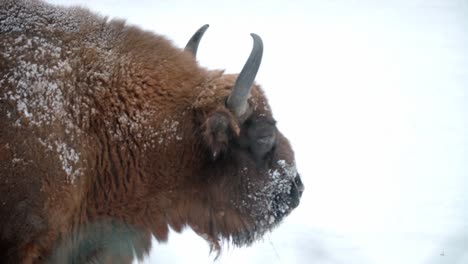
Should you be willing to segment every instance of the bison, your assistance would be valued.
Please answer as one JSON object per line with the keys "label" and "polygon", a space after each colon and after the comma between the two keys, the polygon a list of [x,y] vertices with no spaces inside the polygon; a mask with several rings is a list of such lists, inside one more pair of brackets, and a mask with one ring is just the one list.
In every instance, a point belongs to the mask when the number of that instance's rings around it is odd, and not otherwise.
{"label": "bison", "polygon": [[253,34],[253,49],[240,74],[226,74],[221,70],[208,70],[198,65],[195,57],[199,41],[208,26],[200,27],[184,49],[177,48],[164,37],[127,24],[121,20],[110,20],[79,7],[65,8],[38,1],[14,0],[0,0],[0,263],[130,263],[134,257],[140,259],[149,252],[152,235],[159,241],[167,241],[169,227],[179,232],[187,226],[206,239],[213,249],[219,252],[223,243],[239,246],[249,245],[275,226],[299,204],[303,186],[295,165],[294,154],[289,142],[277,128],[269,105],[263,91],[254,81],[261,62],[263,45],[259,36]]}

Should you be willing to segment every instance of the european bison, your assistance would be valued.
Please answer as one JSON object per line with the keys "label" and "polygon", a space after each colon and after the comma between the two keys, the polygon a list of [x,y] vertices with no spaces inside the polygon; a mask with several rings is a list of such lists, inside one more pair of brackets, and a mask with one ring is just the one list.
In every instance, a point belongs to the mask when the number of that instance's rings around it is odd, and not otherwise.
{"label": "european bison", "polygon": [[140,258],[149,251],[152,234],[159,242],[167,239],[169,226],[178,232],[187,225],[208,241],[214,250],[219,251],[221,242],[226,241],[237,246],[248,245],[273,228],[298,205],[303,189],[289,142],[278,130],[263,91],[253,82],[261,61],[263,45],[259,36],[252,34],[254,47],[240,75],[225,74],[220,70],[207,70],[197,64],[195,56],[199,41],[208,26],[202,27],[191,39],[184,50],[178,48],[165,38],[118,20],[109,20],[82,8],[57,7],[40,1],[0,0],[0,262],[8,263],[130,263],[134,257]]}

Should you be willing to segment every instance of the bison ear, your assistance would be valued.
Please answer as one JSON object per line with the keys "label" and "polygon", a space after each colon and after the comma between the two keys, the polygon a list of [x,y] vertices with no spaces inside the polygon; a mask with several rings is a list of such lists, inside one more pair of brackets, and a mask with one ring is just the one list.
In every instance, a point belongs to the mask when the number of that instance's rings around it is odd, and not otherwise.
{"label": "bison ear", "polygon": [[203,138],[205,143],[210,150],[212,155],[213,159],[217,159],[219,155],[223,153],[228,149],[229,143],[231,139],[239,136],[240,130],[237,120],[228,110],[224,109],[219,109],[214,111],[207,116],[203,125]]}

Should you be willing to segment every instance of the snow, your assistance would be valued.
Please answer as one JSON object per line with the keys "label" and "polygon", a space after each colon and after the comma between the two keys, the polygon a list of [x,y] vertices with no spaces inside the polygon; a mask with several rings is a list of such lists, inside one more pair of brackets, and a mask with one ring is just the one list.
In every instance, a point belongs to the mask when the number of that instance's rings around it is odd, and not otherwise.
{"label": "snow", "polygon": [[[64,78],[59,81],[56,76],[64,75],[72,71],[68,60],[61,58],[63,44],[61,40],[44,37],[40,34],[31,38],[26,37],[31,32],[36,31],[46,22],[39,16],[33,16],[27,8],[19,9],[5,1],[5,8],[0,10],[0,32],[15,31],[18,36],[14,39],[4,39],[0,56],[6,59],[15,68],[6,75],[0,77],[0,83],[9,84],[16,89],[9,90],[1,96],[0,101],[16,105],[15,113],[8,112],[7,116],[16,126],[51,127],[57,122],[65,124],[67,128],[66,134],[72,137],[76,136],[77,129],[69,129],[74,126],[68,113],[64,92],[72,84]],[[39,142],[49,150],[56,150],[63,170],[68,177],[69,182],[73,183],[82,172],[78,165],[80,154],[72,147],[67,144],[62,136],[50,134],[45,138],[38,138]],[[55,9],[50,10],[42,4],[38,3],[38,5],[30,8],[38,8],[47,13],[53,13],[59,16],[64,15]],[[24,18],[25,23],[19,22],[18,17]],[[16,14],[16,17],[7,14]]]}
{"label": "snow", "polygon": [[62,168],[67,174],[71,183],[74,183],[77,177],[81,175],[82,171],[81,169],[77,168],[78,163],[80,158],[80,154],[77,151],[66,144],[62,142],[57,142],[56,140],[55,144],[57,153],[59,154],[59,158],[62,164]]}
{"label": "snow", "polygon": [[[391,263],[410,264],[468,264],[468,196],[466,192],[468,169],[467,165],[468,133],[467,99],[468,74],[468,38],[465,31],[468,20],[468,7],[464,0],[326,1],[166,1],[127,1],[55,0],[50,2],[68,4],[80,3],[104,14],[126,18],[131,22],[167,36],[181,48],[200,25],[210,23],[210,28],[203,38],[198,51],[198,62],[211,69],[226,68],[227,72],[239,72],[252,47],[249,33],[255,32],[263,38],[265,52],[257,80],[265,90],[279,127],[290,140],[296,153],[296,163],[305,186],[305,191],[300,205],[279,227],[261,241],[248,248],[227,248],[214,263],[268,263],[381,264]],[[214,260],[205,241],[188,230],[180,235],[172,231],[168,244],[155,244],[151,256],[143,263],[210,263]],[[22,93],[7,95],[24,104],[18,107],[29,118],[34,119]],[[21,26],[10,24],[11,30],[20,30]],[[26,69],[32,70],[34,66],[25,64]]]}
{"label": "snow", "polygon": [[165,119],[162,123],[161,130],[155,133],[159,138],[158,141],[159,144],[163,144],[165,140],[170,141],[174,139],[175,138],[179,142],[182,138],[183,140],[182,136],[177,134],[178,130],[179,122],[175,120],[171,120]]}
{"label": "snow", "polygon": [[[57,124],[66,127],[64,135],[60,133],[38,136],[38,141],[49,151],[54,151],[69,182],[74,183],[83,170],[80,166],[80,154],[77,148],[69,143],[78,137],[82,130],[73,123],[76,119],[72,115],[79,113],[85,124],[89,119],[89,114],[95,114],[94,109],[88,109],[90,113],[82,111],[80,103],[72,105],[68,98],[74,97],[76,101],[86,104],[88,99],[77,95],[74,89],[69,88],[75,85],[74,80],[65,77],[72,71],[74,44],[65,44],[61,39],[47,35],[48,29],[60,29],[70,33],[78,30],[78,26],[84,20],[88,23],[100,23],[99,19],[89,18],[84,11],[77,9],[64,9],[52,7],[41,2],[32,2],[28,5],[22,6],[21,1],[3,0],[0,12],[0,32],[15,32],[5,35],[0,52],[0,56],[13,70],[4,76],[0,76],[0,83],[16,88],[7,91],[0,96],[0,102],[16,106],[15,110],[7,112],[7,116],[16,127],[34,127],[38,132],[47,127],[47,131],[52,131]],[[88,34],[81,44],[100,49],[97,45],[105,45],[111,35],[108,31],[98,36]],[[111,74],[107,72],[89,72],[88,77],[100,80],[105,79]],[[106,60],[114,59],[110,51],[101,51]],[[100,85],[96,85],[94,89],[98,90]],[[34,37],[27,36],[34,32]],[[58,20],[64,23],[53,23]],[[127,125],[132,127],[132,122]],[[104,66],[100,69],[106,70]]]}
{"label": "snow", "polygon": [[27,40],[20,35],[11,46],[7,47],[5,53],[9,56],[15,56],[17,61],[17,67],[11,76],[3,76],[2,80],[16,85],[16,89],[5,94],[5,100],[16,102],[18,112],[26,118],[27,122],[41,127],[42,123],[49,124],[61,118],[64,111],[64,97],[56,82],[48,80],[51,75],[66,73],[69,69],[69,64],[65,61],[58,61],[56,66],[46,69],[45,67],[22,57],[28,52],[35,50],[35,60],[42,60],[48,59],[51,57],[58,58],[60,49],[46,39],[37,37]]}

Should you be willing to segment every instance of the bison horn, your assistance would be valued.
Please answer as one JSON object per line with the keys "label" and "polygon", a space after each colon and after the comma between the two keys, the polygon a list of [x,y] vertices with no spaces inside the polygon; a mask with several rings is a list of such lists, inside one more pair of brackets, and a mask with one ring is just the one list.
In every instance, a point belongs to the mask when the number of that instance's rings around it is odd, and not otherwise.
{"label": "bison horn", "polygon": [[197,50],[201,39],[204,34],[209,26],[208,24],[205,24],[195,32],[186,45],[184,51],[190,52],[196,59]]}
{"label": "bison horn", "polygon": [[252,33],[251,35],[254,41],[252,50],[248,59],[245,64],[236,81],[233,89],[227,100],[227,106],[237,117],[241,117],[242,115],[246,113],[248,105],[247,100],[249,96],[251,90],[262,59],[263,49],[263,44],[261,39],[257,34]]}

